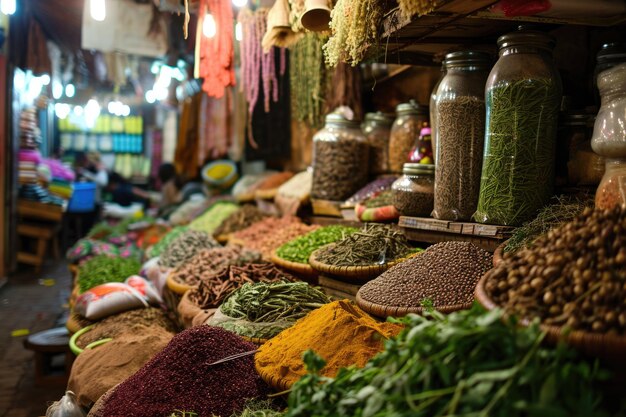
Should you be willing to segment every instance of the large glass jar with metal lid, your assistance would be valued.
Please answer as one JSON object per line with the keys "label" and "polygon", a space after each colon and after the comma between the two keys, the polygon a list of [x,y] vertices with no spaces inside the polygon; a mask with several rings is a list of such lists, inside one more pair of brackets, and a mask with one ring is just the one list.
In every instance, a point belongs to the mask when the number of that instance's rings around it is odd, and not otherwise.
{"label": "large glass jar with metal lid", "polygon": [[518,225],[534,217],[539,209],[549,201],[553,191],[556,141],[558,114],[562,93],[561,81],[552,59],[551,52],[556,41],[550,36],[538,31],[520,30],[500,37],[497,42],[500,48],[499,57],[488,78],[485,90],[486,100],[486,122],[485,147],[478,206],[474,218],[481,223],[508,225]]}
{"label": "large glass jar with metal lid", "polygon": [[485,127],[485,109],[484,90],[490,67],[491,58],[489,54],[476,51],[462,51],[448,54],[445,59],[447,72],[436,93],[437,133],[438,141],[436,149],[435,195],[433,217],[446,220],[469,220],[476,210],[480,186]]}
{"label": "large glass jar with metal lid", "polygon": [[316,133],[313,138],[313,180],[311,194],[313,198],[336,201],[343,201],[349,197],[366,183],[368,178],[369,147],[358,123],[352,121],[337,113],[327,114],[324,128]]}
{"label": "large glass jar with metal lid", "polygon": [[399,104],[396,109],[397,116],[392,126],[391,131],[389,145],[389,162],[390,170],[394,173],[401,173],[404,165],[408,160],[408,156],[415,142],[419,137],[421,128],[428,123],[428,110],[425,106],[421,106],[412,100],[408,103]]}
{"label": "large glass jar with metal lid", "polygon": [[370,161],[369,166],[370,174],[375,175],[385,174],[389,172],[389,158],[388,154],[389,148],[389,140],[391,128],[394,119],[389,115],[379,112],[366,114],[362,129],[366,139],[370,147]]}
{"label": "large glass jar with metal lid", "polygon": [[431,164],[405,163],[403,167],[403,175],[392,184],[392,198],[393,204],[400,214],[405,216],[424,217],[429,216],[433,208],[434,190],[434,176],[435,166]]}
{"label": "large glass jar with metal lid", "polygon": [[593,150],[598,154],[606,158],[606,166],[605,173],[596,193],[596,208],[609,208],[626,203],[626,63],[622,63],[600,73],[598,77],[598,86],[601,97],[601,106],[595,122],[592,143]]}

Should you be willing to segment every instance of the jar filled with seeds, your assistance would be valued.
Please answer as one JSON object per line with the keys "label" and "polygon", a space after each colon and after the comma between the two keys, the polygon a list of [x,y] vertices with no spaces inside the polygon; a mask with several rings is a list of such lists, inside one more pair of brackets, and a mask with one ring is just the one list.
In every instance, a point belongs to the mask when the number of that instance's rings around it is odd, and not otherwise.
{"label": "jar filled with seeds", "polygon": [[362,128],[363,132],[370,147],[370,164],[369,162],[370,173],[374,176],[384,174],[389,172],[389,158],[388,154],[389,148],[389,140],[391,128],[393,121],[392,117],[381,112],[367,113]]}
{"label": "jar filled with seeds", "polygon": [[311,194],[312,198],[335,201],[343,201],[352,195],[366,183],[368,178],[369,146],[357,122],[352,121],[337,113],[332,113],[326,116],[326,122],[324,128],[316,133],[313,139],[313,180]]}
{"label": "jar filled with seeds", "polygon": [[445,59],[447,71],[436,94],[437,134],[438,140],[436,160],[434,206],[433,217],[444,220],[464,221],[469,220],[475,211],[478,201],[483,152],[485,125],[485,113],[484,90],[490,66],[491,59],[489,54],[476,51],[461,51],[448,54]]}
{"label": "jar filled with seeds", "polygon": [[401,174],[404,165],[408,160],[409,153],[420,134],[421,128],[428,124],[429,113],[427,107],[418,105],[415,101],[412,100],[408,103],[399,104],[396,109],[397,116],[392,126],[389,143],[389,164],[391,172]]}
{"label": "jar filled with seeds", "polygon": [[597,189],[595,197],[595,207],[599,209],[612,209],[618,206],[626,205],[626,158],[608,159],[605,165],[605,173]]}
{"label": "jar filled with seeds", "polygon": [[403,175],[392,184],[392,198],[393,204],[400,213],[405,216],[424,217],[429,216],[433,208],[434,192],[434,176],[435,166],[431,164],[405,163],[403,169]]}
{"label": "jar filled with seeds", "polygon": [[498,38],[499,58],[488,78],[485,90],[486,104],[485,147],[478,206],[473,218],[481,223],[517,226],[534,217],[552,196],[554,181],[555,151],[558,115],[562,94],[561,81],[551,55],[555,42],[554,38],[542,32],[521,29]]}

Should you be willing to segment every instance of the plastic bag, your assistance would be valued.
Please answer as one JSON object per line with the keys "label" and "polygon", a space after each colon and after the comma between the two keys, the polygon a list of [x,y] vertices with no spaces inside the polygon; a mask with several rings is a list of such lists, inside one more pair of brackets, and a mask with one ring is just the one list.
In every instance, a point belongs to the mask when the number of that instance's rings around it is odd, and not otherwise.
{"label": "plastic bag", "polygon": [[243,319],[239,319],[231,317],[223,313],[220,307],[211,318],[206,321],[208,325],[221,327],[241,336],[262,339],[268,339],[274,337],[283,330],[293,325],[296,320],[286,320],[284,319],[272,322],[253,322]]}
{"label": "plastic bag", "polygon": [[46,417],[84,417],[87,415],[79,405],[77,401],[76,395],[71,391],[67,391],[60,401],[55,402],[50,406],[48,408],[46,412]]}
{"label": "plastic bag", "polygon": [[125,283],[108,283],[97,286],[80,295],[76,301],[74,311],[90,320],[98,320],[107,316],[136,308],[144,307],[148,307],[149,303],[156,304],[163,302],[161,296],[151,283],[139,276],[132,276],[127,279]]}

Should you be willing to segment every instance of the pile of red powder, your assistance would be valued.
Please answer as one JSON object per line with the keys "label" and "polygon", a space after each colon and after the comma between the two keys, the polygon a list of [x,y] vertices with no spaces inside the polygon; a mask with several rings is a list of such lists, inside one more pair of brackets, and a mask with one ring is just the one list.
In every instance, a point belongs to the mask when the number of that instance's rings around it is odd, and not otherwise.
{"label": "pile of red powder", "polygon": [[256,346],[223,329],[204,325],[192,328],[175,336],[167,346],[135,374],[119,385],[106,401],[103,414],[109,417],[150,417],[169,416],[176,410],[197,413],[197,417],[229,416],[235,412],[242,410],[247,399],[263,398],[270,392],[269,388],[258,375],[255,369],[253,355],[249,355],[233,360],[210,366],[214,362],[239,353],[254,351]]}

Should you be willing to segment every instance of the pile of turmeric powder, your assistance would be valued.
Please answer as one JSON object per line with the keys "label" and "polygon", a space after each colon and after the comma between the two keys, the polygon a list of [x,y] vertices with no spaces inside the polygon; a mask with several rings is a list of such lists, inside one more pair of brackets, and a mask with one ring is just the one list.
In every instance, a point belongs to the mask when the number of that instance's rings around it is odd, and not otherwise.
{"label": "pile of turmeric powder", "polygon": [[283,331],[260,347],[255,356],[255,363],[257,370],[264,380],[274,386],[288,388],[307,373],[302,358],[303,353],[309,349],[313,350],[327,362],[320,374],[333,378],[341,368],[353,365],[363,367],[369,360],[384,348],[384,340],[398,334],[403,327],[395,324],[378,322],[350,301],[343,300],[327,304],[297,321],[295,325]]}

